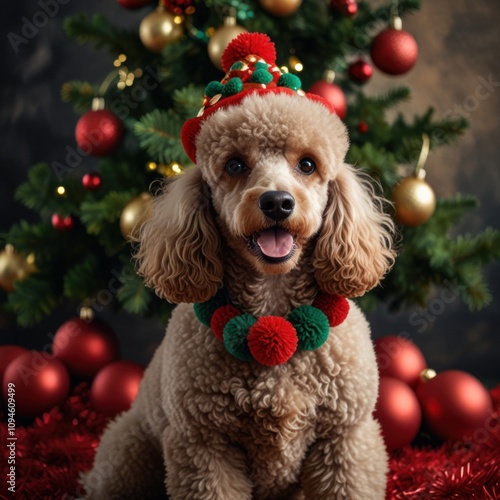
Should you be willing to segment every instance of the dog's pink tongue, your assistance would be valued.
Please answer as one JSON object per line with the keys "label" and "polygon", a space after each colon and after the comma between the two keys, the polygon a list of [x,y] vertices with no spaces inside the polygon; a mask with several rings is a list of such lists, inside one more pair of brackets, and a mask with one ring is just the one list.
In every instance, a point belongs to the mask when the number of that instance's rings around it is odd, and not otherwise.
{"label": "dog's pink tongue", "polygon": [[279,258],[287,256],[291,251],[293,243],[293,238],[290,233],[280,228],[272,228],[262,232],[257,239],[257,242],[263,254],[269,257]]}

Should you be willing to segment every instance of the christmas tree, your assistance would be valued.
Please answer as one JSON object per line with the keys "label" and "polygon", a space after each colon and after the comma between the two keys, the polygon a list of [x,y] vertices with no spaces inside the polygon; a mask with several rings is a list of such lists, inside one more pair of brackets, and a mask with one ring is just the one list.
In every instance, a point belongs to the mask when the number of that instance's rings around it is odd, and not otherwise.
{"label": "christmas tree", "polygon": [[[89,17],[82,14],[65,20],[66,33],[80,43],[90,43],[111,53],[110,72],[99,82],[70,81],[63,86],[62,98],[82,114],[76,128],[76,142],[67,148],[66,160],[34,165],[25,181],[17,190],[14,198],[41,215],[38,223],[19,222],[5,232],[4,243],[8,245],[0,256],[0,284],[3,290],[2,301],[22,325],[33,325],[62,302],[100,309],[104,305],[142,316],[167,316],[171,306],[155,296],[135,273],[130,240],[147,214],[148,202],[158,186],[191,166],[180,140],[180,130],[185,119],[196,116],[205,99],[213,98],[205,84],[222,79],[221,53],[229,41],[244,30],[267,33],[276,44],[279,65],[288,73],[299,76],[304,90],[314,92],[330,100],[349,129],[351,145],[346,161],[369,173],[381,185],[387,199],[396,201],[391,211],[402,226],[400,252],[395,267],[380,286],[359,300],[366,310],[383,303],[394,309],[425,304],[433,288],[451,282],[471,309],[480,309],[491,300],[482,272],[483,266],[500,255],[500,234],[488,229],[475,236],[452,236],[454,227],[466,213],[478,205],[475,198],[461,195],[435,201],[433,190],[423,178],[426,152],[451,143],[468,127],[465,118],[435,119],[431,108],[410,120],[399,114],[393,117],[393,109],[410,98],[410,89],[396,84],[379,96],[368,96],[363,88],[374,70],[398,76],[411,70],[419,51],[414,38],[401,27],[401,18],[419,8],[419,0],[390,1],[374,8],[367,2],[310,0],[211,1],[163,0],[157,8],[148,1],[122,0],[118,3],[127,8],[144,8],[144,18],[137,29],[122,29],[100,15]],[[82,174],[80,167],[89,156],[100,158],[98,171]],[[112,269],[113,292],[103,295],[108,288]]]}

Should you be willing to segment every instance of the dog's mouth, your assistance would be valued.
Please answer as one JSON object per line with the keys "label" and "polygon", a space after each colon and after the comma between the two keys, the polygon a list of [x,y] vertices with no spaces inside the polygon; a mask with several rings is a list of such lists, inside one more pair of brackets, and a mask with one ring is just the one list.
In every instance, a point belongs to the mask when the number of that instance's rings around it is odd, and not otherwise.
{"label": "dog's mouth", "polygon": [[268,263],[274,264],[286,262],[292,257],[296,248],[295,239],[291,233],[279,226],[275,226],[252,234],[248,239],[248,244],[250,251],[261,258]]}

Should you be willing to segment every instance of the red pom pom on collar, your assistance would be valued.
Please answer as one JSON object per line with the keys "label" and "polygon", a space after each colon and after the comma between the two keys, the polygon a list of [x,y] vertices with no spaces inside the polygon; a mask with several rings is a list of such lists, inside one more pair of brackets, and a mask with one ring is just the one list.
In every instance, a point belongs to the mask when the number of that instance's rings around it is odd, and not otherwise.
{"label": "red pom pom on collar", "polygon": [[270,39],[267,35],[260,33],[242,33],[232,40],[223,53],[221,60],[223,70],[226,74],[235,62],[242,60],[249,55],[254,55],[262,58],[269,64],[274,66],[277,57],[274,43]]}

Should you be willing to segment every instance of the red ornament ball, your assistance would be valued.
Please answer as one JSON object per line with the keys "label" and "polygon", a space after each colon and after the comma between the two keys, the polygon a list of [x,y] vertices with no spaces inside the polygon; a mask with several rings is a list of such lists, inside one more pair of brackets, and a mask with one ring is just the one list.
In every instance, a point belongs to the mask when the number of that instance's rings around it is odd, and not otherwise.
{"label": "red ornament ball", "polygon": [[373,41],[371,48],[371,57],[373,62],[378,69],[390,75],[400,75],[409,71],[414,65],[418,56],[418,46],[413,36],[404,30],[397,30],[389,27],[377,35]]}
{"label": "red ornament ball", "polygon": [[358,6],[356,0],[331,0],[331,7],[339,11],[342,15],[350,17],[354,16],[358,10]]}
{"label": "red ornament ball", "polygon": [[119,358],[119,345],[117,336],[107,324],[98,320],[85,321],[79,318],[74,318],[64,323],[58,329],[53,340],[53,352],[56,358],[65,363],[72,374],[82,378],[91,378],[100,370],[112,362]]}
{"label": "red ornament ball", "polygon": [[144,367],[136,363],[128,361],[115,361],[99,371],[94,380],[91,387],[91,401],[96,410],[106,415],[113,417],[118,414],[129,409],[132,403],[136,398],[144,372]]}
{"label": "red ornament ball", "polygon": [[484,433],[488,434],[488,423],[492,413],[492,403],[490,395],[478,379],[465,372],[457,370],[442,371],[426,382],[421,381],[416,391],[421,403],[425,419],[431,431],[443,440],[482,439]]}
{"label": "red ornament ball", "polygon": [[367,62],[362,59],[358,59],[349,66],[348,71],[349,77],[355,82],[359,84],[363,84],[367,82],[371,77],[373,73],[373,69],[371,65]]}
{"label": "red ornament ball", "polygon": [[381,426],[384,439],[388,451],[395,450],[411,443],[418,433],[421,424],[422,414],[418,399],[413,391],[408,385],[401,381],[391,377],[380,377],[379,394],[374,416],[379,422]]}
{"label": "red ornament ball", "polygon": [[84,154],[96,156],[102,156],[110,154],[116,149],[120,142],[123,134],[123,125],[121,121],[115,114],[108,110],[104,109],[102,110],[91,110],[86,112],[77,122],[75,134],[78,145]]}
{"label": "red ornament ball", "polygon": [[282,317],[274,316],[265,316],[259,318],[255,324],[250,328],[247,340],[249,350],[255,360],[264,365],[269,366],[274,366],[282,364],[292,357],[298,346],[298,339],[296,330],[291,323]]}
{"label": "red ornament ball", "polygon": [[426,361],[420,349],[412,342],[400,336],[395,335],[380,337],[374,341],[374,345],[380,376],[387,377],[392,377],[401,380],[414,389],[420,381],[420,374],[427,366]]}
{"label": "red ornament ball", "polygon": [[241,314],[238,309],[231,305],[226,305],[216,309],[211,319],[210,324],[212,330],[215,336],[218,340],[223,341],[223,331],[228,321],[237,316]]}
{"label": "red ornament ball", "polygon": [[92,172],[85,174],[82,179],[82,184],[84,188],[90,191],[95,191],[99,189],[101,185],[102,181],[100,174],[95,172]]}
{"label": "red ornament ball", "polygon": [[70,216],[63,217],[56,213],[52,215],[51,222],[52,226],[57,230],[63,232],[72,230],[74,226],[74,219]]}
{"label": "red ornament ball", "polygon": [[323,311],[323,313],[327,316],[330,326],[333,327],[337,326],[345,320],[350,310],[349,302],[344,297],[337,295],[331,295],[321,291],[316,297],[312,305],[317,308]]}
{"label": "red ornament ball", "polygon": [[365,134],[369,129],[368,124],[364,121],[362,120],[358,123],[357,128],[358,132]]}
{"label": "red ornament ball", "polygon": [[123,7],[129,9],[138,9],[147,6],[151,4],[151,0],[117,0],[117,3]]}
{"label": "red ornament ball", "polygon": [[344,93],[340,87],[334,83],[330,83],[324,80],[321,80],[312,84],[308,91],[309,92],[320,96],[327,100],[334,108],[336,113],[340,119],[344,119],[347,112],[347,101]]}
{"label": "red ornament ball", "polygon": [[15,359],[25,353],[29,351],[21,346],[13,345],[5,345],[0,347],[0,388],[3,382],[3,377],[8,365]]}
{"label": "red ornament ball", "polygon": [[44,353],[35,351],[29,351],[17,357],[10,363],[5,371],[3,381],[3,395],[6,400],[14,390],[15,408],[16,414],[28,419],[38,416],[65,401],[68,395],[70,384],[69,374],[65,366],[59,361]]}

